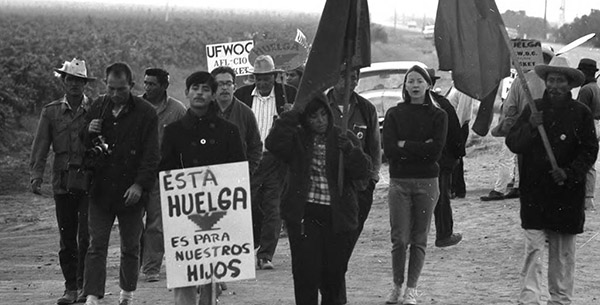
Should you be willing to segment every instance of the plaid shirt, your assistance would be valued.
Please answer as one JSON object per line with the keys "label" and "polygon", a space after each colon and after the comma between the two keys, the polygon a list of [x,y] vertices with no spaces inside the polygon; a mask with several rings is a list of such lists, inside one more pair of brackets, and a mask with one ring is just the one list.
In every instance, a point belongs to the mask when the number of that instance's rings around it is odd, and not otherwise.
{"label": "plaid shirt", "polygon": [[326,175],[326,154],[325,138],[323,135],[315,136],[314,143],[313,156],[310,167],[310,178],[311,182],[308,194],[307,201],[312,203],[326,205],[331,205],[327,178]]}

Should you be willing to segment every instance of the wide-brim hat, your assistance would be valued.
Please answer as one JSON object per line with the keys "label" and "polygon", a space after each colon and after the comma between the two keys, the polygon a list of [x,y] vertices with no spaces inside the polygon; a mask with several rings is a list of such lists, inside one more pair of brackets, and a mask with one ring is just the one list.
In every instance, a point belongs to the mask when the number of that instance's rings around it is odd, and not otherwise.
{"label": "wide-brim hat", "polygon": [[54,69],[55,72],[62,75],[66,74],[91,81],[97,79],[88,75],[86,65],[84,60],[79,60],[75,58],[71,61],[65,61],[62,67],[58,69]]}
{"label": "wide-brim hat", "polygon": [[543,64],[535,66],[535,72],[541,79],[546,80],[547,75],[550,73],[558,73],[563,74],[568,78],[569,84],[573,88],[581,86],[585,82],[585,77],[583,73],[579,70],[575,68],[570,67],[568,62],[566,58],[559,56],[555,56],[548,65]]}
{"label": "wide-brim hat", "polygon": [[255,60],[254,62],[252,74],[266,74],[279,73],[284,72],[283,70],[279,69],[275,69],[275,66],[273,58],[269,55],[259,55]]}
{"label": "wide-brim hat", "polygon": [[579,63],[577,68],[580,70],[593,71],[598,71],[597,64],[598,63],[594,60],[589,58],[582,58]]}

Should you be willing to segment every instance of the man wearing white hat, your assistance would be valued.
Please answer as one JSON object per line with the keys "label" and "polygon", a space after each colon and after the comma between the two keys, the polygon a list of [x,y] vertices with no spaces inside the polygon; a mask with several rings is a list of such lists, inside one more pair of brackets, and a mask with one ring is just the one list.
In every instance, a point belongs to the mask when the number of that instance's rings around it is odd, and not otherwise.
{"label": "man wearing white hat", "polygon": [[84,260],[89,242],[88,233],[88,203],[86,191],[73,189],[68,185],[69,171],[78,170],[82,165],[85,148],[79,136],[80,131],[86,126],[85,116],[89,110],[90,100],[84,94],[84,89],[87,83],[96,78],[88,77],[86,66],[83,60],[74,59],[70,61],[65,61],[61,69],[54,69],[60,78],[65,95],[59,99],[47,104],[42,111],[33,143],[30,162],[31,176],[31,188],[33,193],[40,194],[48,152],[51,145],[54,152],[52,183],[60,239],[59,262],[65,281],[65,291],[63,296],[57,300],[57,304],[70,304],[85,300],[82,294],[84,267]]}
{"label": "man wearing white hat", "polygon": [[[273,269],[272,259],[276,249],[281,228],[280,205],[280,199],[283,188],[283,181],[285,177],[285,169],[283,163],[277,159],[268,151],[264,151],[260,164],[251,178],[254,247],[258,247],[257,260],[259,269]],[[256,84],[242,87],[235,91],[234,96],[251,108],[256,117],[262,142],[264,143],[275,118],[283,111],[291,109],[291,104],[295,101],[296,89],[290,86],[280,84],[275,82],[276,75],[284,71],[276,69],[272,57],[268,55],[260,55],[255,59],[253,72]]]}
{"label": "man wearing white hat", "polygon": [[[586,106],[573,100],[570,90],[584,83],[584,75],[579,70],[569,67],[566,58],[557,56],[547,65],[540,65],[535,67],[536,74],[545,81],[546,88],[542,98],[535,101],[538,112],[532,112],[530,105],[526,106],[506,137],[506,144],[512,152],[522,155],[519,162],[520,182],[520,208],[521,224],[524,230],[526,253],[524,266],[521,273],[522,281],[518,304],[541,304],[542,290],[541,276],[543,263],[542,256],[547,242],[548,248],[548,283],[549,297],[548,304],[570,304],[573,293],[575,266],[576,235],[583,232],[585,218],[584,207],[586,174],[597,158],[598,146],[592,114]],[[558,168],[553,169],[550,163],[538,130],[538,125],[543,125],[554,154]]]}

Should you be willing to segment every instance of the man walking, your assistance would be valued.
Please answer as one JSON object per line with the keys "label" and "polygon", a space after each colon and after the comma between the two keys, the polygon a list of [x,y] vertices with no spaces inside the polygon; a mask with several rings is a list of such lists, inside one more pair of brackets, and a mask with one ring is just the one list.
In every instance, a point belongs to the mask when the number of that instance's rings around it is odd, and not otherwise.
{"label": "man walking", "polygon": [[[327,94],[329,105],[332,111],[334,125],[341,128],[346,128],[354,133],[360,141],[363,152],[370,157],[372,165],[370,171],[368,180],[363,181],[357,191],[358,203],[358,226],[351,239],[352,243],[349,253],[351,255],[363,229],[373,202],[373,193],[376,185],[379,180],[379,172],[381,165],[381,143],[378,116],[374,105],[366,99],[359,95],[354,90],[358,83],[359,75],[359,70],[353,70],[350,75],[350,81],[348,89],[351,93],[349,97],[347,114],[348,118],[348,125],[343,127],[343,109],[345,85],[345,69],[342,69],[337,83]],[[347,299],[345,281],[344,276],[340,292],[339,300],[343,304],[347,304]],[[347,272],[347,263],[344,272]],[[349,261],[350,257],[345,260]]]}
{"label": "man walking", "polygon": [[[520,177],[517,165],[519,157],[512,153],[504,143],[503,143],[498,162],[500,166],[499,172],[492,191],[486,196],[479,198],[483,201],[488,201],[518,198],[520,193],[519,189]],[[503,103],[500,118],[497,126],[490,131],[493,137],[505,137],[527,104],[526,92],[523,87],[521,78],[516,78],[511,85],[507,96]],[[542,80],[536,75],[535,71],[532,70],[524,74],[525,81],[534,100],[543,97],[545,86],[544,80]],[[553,50],[550,46],[542,45],[542,55],[544,64],[549,64],[554,56]],[[508,187],[513,176],[514,178],[512,188]]]}
{"label": "man walking", "polygon": [[[262,269],[274,269],[272,261],[275,252],[282,224],[280,213],[280,204],[285,172],[285,167],[281,161],[276,158],[269,152],[264,149],[261,161],[251,180],[254,245],[257,249],[257,268]],[[255,84],[242,87],[235,91],[234,96],[251,108],[256,117],[261,138],[263,144],[275,119],[281,112],[291,109],[296,95],[296,89],[290,86],[280,84],[275,82],[276,75],[283,71],[275,69],[272,57],[268,55],[260,55],[255,59],[253,72],[255,79]]]}
{"label": "man walking", "polygon": [[[578,94],[577,100],[587,106],[591,110],[595,125],[597,136],[600,125],[600,88],[596,81],[596,73],[598,70],[596,63],[596,61],[588,58],[584,58],[579,61],[578,68],[585,76],[585,80]],[[595,163],[590,169],[587,175],[586,182],[586,188],[585,209],[594,209],[595,186],[596,178],[596,174]]]}
{"label": "man walking", "polygon": [[221,117],[229,121],[238,127],[240,134],[244,150],[249,163],[249,172],[252,177],[259,165],[262,157],[263,145],[259,131],[257,121],[255,115],[249,107],[234,96],[235,84],[235,72],[231,67],[225,66],[221,66],[212,70],[211,73],[217,84],[217,89],[215,99],[219,111],[216,113]]}
{"label": "man walking", "polygon": [[[438,179],[440,194],[434,210],[436,233],[435,247],[448,247],[458,244],[462,239],[462,234],[453,232],[453,217],[451,205],[451,196],[452,174],[459,161],[459,159],[465,155],[465,148],[459,120],[455,110],[451,103],[444,97],[434,92],[431,92],[432,97],[447,114],[448,120],[446,139],[440,160],[438,160],[440,171]],[[436,76],[434,69],[427,69],[429,75],[432,81],[432,88],[440,77]]]}
{"label": "man walking", "polygon": [[121,243],[121,255],[119,277],[120,292],[119,305],[131,305],[133,298],[133,293],[136,289],[139,272],[140,239],[143,227],[142,219],[143,209],[147,201],[150,190],[154,187],[159,159],[158,138],[158,120],[155,109],[146,100],[130,94],[134,83],[130,67],[124,63],[115,63],[106,68],[107,94],[95,101],[89,114],[90,123],[85,136],[88,147],[93,147],[98,152],[95,159],[93,181],[90,196],[89,217],[90,245],[86,258],[86,267],[84,281],[84,293],[87,297],[86,305],[96,305],[105,293],[106,271],[106,261],[110,235],[115,218],[117,218]]}
{"label": "man walking", "polygon": [[[570,90],[581,85],[584,81],[584,75],[579,70],[569,67],[566,58],[557,56],[547,65],[535,66],[535,72],[545,83],[546,89],[542,98],[535,101],[538,112],[533,112],[528,104],[506,137],[506,143],[511,151],[522,156],[519,163],[520,181],[520,208],[521,224],[524,230],[526,254],[521,276],[522,280],[518,304],[541,304],[543,296],[541,279],[543,260],[543,251],[548,247],[548,269],[547,273],[549,296],[548,304],[570,304],[573,293],[575,268],[576,234],[582,233],[585,219],[584,207],[586,174],[594,163],[598,152],[598,145],[592,115],[588,108],[572,99]],[[537,128],[542,124],[552,145],[558,168],[552,168]]]}
{"label": "man walking", "polygon": [[[158,184],[156,180],[154,187],[150,190],[148,200],[145,207],[146,219],[145,227],[142,234],[141,247],[141,270],[144,275],[147,282],[154,282],[159,281],[159,275],[164,254],[163,232],[160,199],[160,194]],[[169,85],[169,73],[163,69],[157,68],[150,68],[145,70],[144,79],[144,88],[145,92],[141,97],[150,103],[154,108],[158,117],[158,137],[160,146],[165,127],[169,124],[179,119],[185,115],[186,109],[183,103],[167,95],[167,89]]]}
{"label": "man walking", "polygon": [[[218,107],[213,101],[214,94],[217,89],[217,84],[209,72],[200,71],[191,74],[186,80],[185,94],[189,101],[190,107],[184,117],[165,128],[165,136],[161,148],[162,157],[159,167],[161,171],[235,162],[246,160],[241,139],[238,129],[234,124],[217,116]],[[212,297],[211,284],[200,286],[200,296],[198,300],[196,286],[174,288],[174,305],[210,305]]]}
{"label": "man walking", "polygon": [[33,193],[39,194],[49,149],[51,145],[54,153],[52,180],[57,222],[59,229],[60,241],[59,262],[65,281],[65,291],[63,296],[57,300],[57,304],[70,304],[84,301],[82,293],[85,256],[89,242],[88,233],[88,204],[87,193],[83,190],[70,189],[67,185],[69,171],[73,172],[82,169],[85,148],[79,136],[80,131],[84,128],[86,123],[85,116],[89,110],[90,100],[83,94],[86,83],[96,79],[87,76],[87,69],[84,61],[75,58],[71,61],[65,61],[62,67],[54,70],[60,77],[65,95],[61,98],[46,105],[42,111],[32,147],[30,166],[31,174],[31,188]]}

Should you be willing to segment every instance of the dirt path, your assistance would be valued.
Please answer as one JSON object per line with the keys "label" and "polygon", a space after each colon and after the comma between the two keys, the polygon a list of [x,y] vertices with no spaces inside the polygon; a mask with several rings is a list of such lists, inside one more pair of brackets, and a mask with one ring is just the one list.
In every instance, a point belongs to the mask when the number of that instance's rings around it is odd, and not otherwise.
{"label": "dirt path", "polygon": [[[516,304],[523,251],[523,241],[516,199],[492,202],[480,202],[479,197],[487,193],[495,178],[496,168],[494,155],[487,151],[498,151],[495,143],[472,150],[466,160],[467,198],[453,201],[455,231],[464,234],[464,241],[457,246],[443,249],[433,247],[435,228],[431,230],[426,261],[418,287],[421,293],[418,304]],[[22,192],[16,195],[0,195],[0,304],[53,304],[62,293],[63,283],[57,257],[58,241],[53,202],[50,196],[35,196]],[[377,186],[375,203],[351,262],[347,282],[349,305],[383,304],[392,281],[387,200],[387,168],[383,168],[383,181]],[[282,238],[274,258],[275,270],[257,272],[257,279],[229,283],[229,288],[221,298],[220,304],[293,304],[293,291],[288,240]],[[600,252],[600,222],[597,211],[587,214],[586,231],[577,238],[577,265],[574,304],[600,304],[600,265],[597,257]],[[163,266],[160,283],[139,282],[135,304],[172,304],[172,292],[167,290]],[[118,235],[115,227],[109,248],[107,294],[102,304],[118,304],[118,262],[119,258]],[[44,189],[46,195],[50,189]]]}

